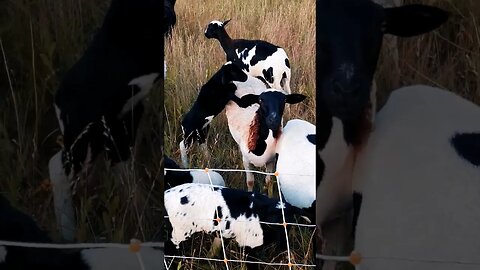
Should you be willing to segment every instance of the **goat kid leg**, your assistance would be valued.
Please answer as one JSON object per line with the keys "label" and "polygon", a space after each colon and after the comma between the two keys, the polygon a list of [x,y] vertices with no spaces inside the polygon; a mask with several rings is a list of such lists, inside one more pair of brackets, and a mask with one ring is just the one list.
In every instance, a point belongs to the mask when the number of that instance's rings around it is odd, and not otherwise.
{"label": "goat kid leg", "polygon": [[[75,237],[76,223],[74,213],[71,188],[72,176],[68,177],[65,172],[62,160],[62,151],[60,151],[52,157],[49,162],[49,175],[53,185],[54,208],[57,222],[57,226],[63,238],[68,241],[73,241]],[[70,175],[74,175],[73,171]]]}
{"label": "goat kid leg", "polygon": [[[267,193],[269,197],[273,197],[273,184],[271,180],[272,176],[270,175],[266,175],[265,179],[265,183],[267,191]],[[266,168],[268,173],[274,172],[276,163],[276,160],[273,160],[266,163]]]}
{"label": "goat kid leg", "polygon": [[[251,192],[253,191],[254,183],[254,174],[251,172],[246,172],[246,182],[248,191]],[[249,160],[244,157],[243,158],[243,162],[244,168],[245,170],[249,170],[251,169]]]}
{"label": "goat kid leg", "polygon": [[187,147],[185,145],[184,141],[182,140],[179,145],[181,156],[182,164],[184,168],[189,168],[189,164],[187,155],[188,151]]}

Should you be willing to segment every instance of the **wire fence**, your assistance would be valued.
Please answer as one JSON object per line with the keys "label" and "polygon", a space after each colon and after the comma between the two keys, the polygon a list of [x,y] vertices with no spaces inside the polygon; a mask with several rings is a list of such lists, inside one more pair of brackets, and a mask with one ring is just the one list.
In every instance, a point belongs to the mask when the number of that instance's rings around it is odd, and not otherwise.
{"label": "wire fence", "polygon": [[[223,259],[189,256],[176,256],[164,254],[163,263],[166,269],[170,269],[173,259],[181,259],[205,261],[224,262],[226,270],[230,269],[229,263],[246,263],[270,266],[287,266],[290,270],[292,267],[315,268],[316,264],[305,264],[295,263],[292,257],[287,229],[287,226],[295,226],[315,229],[316,225],[293,223],[286,221],[284,207],[280,207],[282,215],[282,223],[276,223],[261,221],[258,223],[279,226],[283,226],[287,245],[287,253],[288,263],[278,263],[258,261],[251,261],[228,258],[225,245],[224,236],[222,230],[219,231],[223,255]],[[146,266],[141,251],[142,247],[147,247],[164,249],[164,243],[160,242],[142,242],[136,239],[131,239],[130,244],[116,243],[35,243],[0,240],[0,246],[6,246],[30,248],[51,249],[81,249],[104,248],[109,248],[128,249],[135,254],[138,262],[138,269],[143,270],[152,270]],[[213,190],[214,186],[209,171],[235,172],[248,172],[265,175],[278,176],[278,172],[270,173],[252,170],[228,169],[211,169],[207,168],[201,169],[166,169],[164,170],[177,171],[204,171],[208,176],[210,182],[210,186]],[[352,256],[348,257],[340,256],[327,256],[322,255],[324,260],[344,261],[348,261],[352,262]],[[279,197],[280,205],[285,205],[281,194]],[[280,195],[280,182],[276,180],[278,190]],[[172,259],[171,263],[167,263],[167,258]],[[219,216],[217,211],[216,216]],[[168,216],[163,217],[168,219]]]}
{"label": "wire fence", "polygon": [[138,264],[138,269],[143,270],[153,270],[146,267],[142,255],[141,251],[142,247],[147,247],[164,249],[164,243],[160,242],[142,242],[137,239],[131,239],[130,244],[114,243],[72,243],[68,244],[44,243],[32,243],[26,242],[8,241],[0,240],[0,246],[20,247],[29,248],[52,249],[82,249],[105,248],[129,249],[129,251],[134,253],[136,256]]}
{"label": "wire fence", "polygon": [[[256,261],[229,259],[226,254],[224,238],[222,230],[219,230],[220,238],[223,254],[223,259],[219,259],[191,256],[176,256],[165,254],[165,258],[164,261],[166,269],[170,269],[174,259],[186,259],[193,260],[223,262],[227,270],[230,269],[228,262],[237,263],[244,263],[265,265],[272,266],[286,266],[291,270],[293,266],[305,268],[315,268],[316,264],[300,264],[293,262],[290,247],[290,243],[287,228],[287,226],[291,225],[300,227],[315,228],[316,225],[301,224],[295,223],[288,223],[285,217],[284,207],[280,207],[282,216],[282,223],[275,223],[260,221],[258,223],[279,226],[283,226],[284,229],[287,247],[287,255],[288,263],[276,263]],[[206,173],[209,179],[212,192],[214,187],[210,173],[210,171],[225,172],[249,172],[264,175],[274,176],[278,177],[279,172],[271,173],[253,170],[229,169],[212,169],[208,168],[200,169],[171,169],[165,168],[166,171],[202,171]],[[280,182],[276,181],[278,190],[278,194],[281,194]],[[281,195],[279,197],[280,205],[285,205],[285,204]],[[166,257],[172,259],[168,265],[167,262]],[[309,175],[301,175],[304,176],[311,176]],[[218,218],[218,211],[216,215]],[[168,219],[168,216],[164,217]]]}

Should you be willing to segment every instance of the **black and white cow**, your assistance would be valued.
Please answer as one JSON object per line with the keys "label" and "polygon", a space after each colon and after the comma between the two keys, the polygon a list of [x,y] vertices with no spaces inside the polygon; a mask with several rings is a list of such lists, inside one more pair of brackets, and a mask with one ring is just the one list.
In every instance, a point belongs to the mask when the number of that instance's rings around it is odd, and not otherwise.
{"label": "black and white cow", "polygon": [[211,38],[217,39],[220,43],[226,55],[227,61],[235,61],[236,58],[242,61],[237,62],[242,69],[250,75],[254,77],[261,77],[267,82],[271,88],[282,89],[289,94],[291,93],[290,86],[291,72],[289,59],[285,51],[280,47],[265,41],[261,40],[231,39],[225,29],[225,27],[230,20],[223,22],[214,20],[208,24],[205,31],[205,36],[210,39]]}
{"label": "black and white cow", "polygon": [[[96,270],[113,269],[126,270],[139,269],[140,265],[136,254],[125,248],[115,248],[73,249],[31,248],[4,246],[0,246],[0,269],[5,270],[34,269],[39,269],[62,270],[66,269],[73,270]],[[8,201],[2,196],[0,196],[0,240],[17,242],[40,243],[53,243],[47,233],[40,229],[34,220],[29,216],[12,207]],[[142,247],[139,252],[146,269],[164,269],[162,260],[163,250],[147,247]]]}
{"label": "black and white cow", "polygon": [[392,8],[384,8],[368,0],[317,0],[317,109],[317,143],[319,151],[318,166],[321,170],[316,173],[320,178],[317,190],[316,222],[320,233],[322,225],[346,209],[351,208],[352,194],[352,176],[358,152],[370,134],[375,110],[374,94],[371,90],[371,84],[375,71],[383,36],[389,34],[401,37],[409,37],[428,32],[438,27],[447,20],[448,14],[440,9],[423,5],[409,5]]}
{"label": "black and white cow", "polygon": [[[218,173],[214,171],[209,171],[207,176],[207,172],[203,171],[193,170],[195,171],[177,171],[165,170],[164,177],[165,185],[165,189],[171,188],[179,185],[187,183],[191,183],[210,184],[218,186],[225,186],[225,182],[222,176]],[[175,161],[164,155],[164,169],[181,169],[179,165]]]}
{"label": "black and white cow", "polygon": [[[285,214],[285,222],[290,223],[295,222],[295,217],[299,217],[304,215],[303,211],[286,203],[282,203],[277,199],[269,198],[263,195],[244,191],[201,184],[184,184],[165,191],[165,207],[172,230],[168,232],[168,238],[165,251],[167,255],[174,254],[177,246],[197,232],[204,232],[211,233],[221,231],[223,238],[234,238],[240,247],[244,247],[249,261],[255,260],[251,256],[272,243],[276,243],[276,247],[279,252],[286,250],[286,244],[285,228],[280,225],[273,225],[261,223],[266,222],[283,224],[282,208]],[[247,264],[248,269],[258,269],[255,264]],[[309,223],[308,216],[303,218]]]}
{"label": "black and white cow", "polygon": [[[243,163],[246,170],[250,170],[250,163],[258,167],[267,166],[267,170],[273,171],[275,165],[276,149],[277,142],[282,133],[283,125],[283,115],[285,104],[295,104],[304,100],[306,96],[299,94],[286,94],[283,90],[269,89],[265,90],[240,88],[235,93],[236,97],[226,105],[226,114],[230,132],[233,138],[239,146],[242,156]],[[249,191],[253,191],[254,183],[254,174],[248,171],[246,182]],[[270,176],[266,176],[266,184],[270,185]]]}
{"label": "black and white cow", "polygon": [[56,154],[49,162],[50,177],[53,183],[55,211],[58,225],[65,239],[70,240],[74,239],[75,221],[71,195],[71,180],[82,172],[88,172],[89,167],[101,151],[105,150],[112,164],[117,164],[128,159],[130,155],[130,147],[134,144],[136,130],[143,112],[142,100],[147,96],[162,69],[161,63],[162,57],[161,12],[161,1],[157,0],[113,0],[102,25],[84,54],[65,75],[55,96],[55,106],[61,131],[63,135],[64,149]]}
{"label": "black and white cow", "polygon": [[[259,80],[248,76],[239,67],[231,62],[227,62],[201,87],[197,98],[188,112],[184,115],[181,123],[183,139],[180,143],[181,156],[183,165],[185,168],[189,167],[187,153],[192,144],[197,142],[204,147],[207,152],[205,143],[209,128],[211,122],[215,116],[222,112],[228,102],[234,97],[237,87],[235,82],[243,84],[250,84],[250,81],[257,81]],[[260,86],[264,88],[259,82],[255,82]]]}

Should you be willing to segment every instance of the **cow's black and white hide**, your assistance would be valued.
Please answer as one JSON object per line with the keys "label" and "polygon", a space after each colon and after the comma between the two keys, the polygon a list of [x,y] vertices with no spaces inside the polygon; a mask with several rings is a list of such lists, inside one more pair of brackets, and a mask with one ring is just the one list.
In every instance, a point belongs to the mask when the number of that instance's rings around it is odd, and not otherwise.
{"label": "cow's black and white hide", "polygon": [[[110,248],[78,249],[29,248],[8,246],[0,246],[0,269],[5,270],[49,269],[52,270],[98,270],[113,269],[126,270],[139,269],[140,267],[137,256],[127,249]],[[12,207],[4,197],[0,195],[0,240],[19,242],[38,243],[53,243],[47,233],[40,229],[34,220],[29,216]],[[163,251],[148,247],[143,247],[139,251],[146,269],[164,269],[162,261]]]}
{"label": "cow's black and white hide", "polygon": [[[250,164],[259,167],[266,166],[269,171],[273,170],[275,165],[276,149],[277,142],[282,133],[283,125],[283,115],[285,104],[295,104],[304,100],[306,96],[299,94],[286,94],[283,90],[269,89],[258,89],[238,88],[235,94],[235,98],[226,105],[226,113],[229,129],[233,138],[239,146],[241,152],[245,170],[250,170]],[[246,182],[249,191],[253,191],[254,183],[254,174],[248,171]],[[270,179],[269,174],[266,178],[266,184],[269,185]]]}
{"label": "cow's black and white hide", "polygon": [[126,160],[130,157],[130,148],[134,143],[135,135],[143,110],[142,100],[146,97],[161,72],[162,49],[161,20],[161,1],[157,0],[113,0],[105,18],[103,24],[96,34],[93,40],[83,55],[65,75],[55,96],[55,106],[64,143],[64,149],[53,157],[49,162],[50,176],[54,186],[54,199],[57,221],[64,239],[73,240],[75,230],[74,213],[71,200],[70,181],[82,171],[86,172],[91,164],[101,151],[106,150],[107,156],[113,165]]}
{"label": "cow's black and white hide", "polygon": [[376,129],[372,134],[355,167],[354,176],[355,191],[362,196],[355,236],[355,250],[365,257],[360,265],[361,269],[402,269],[423,270],[454,269],[458,270],[477,269],[480,262],[478,254],[480,247],[480,158],[480,107],[448,91],[423,85],[416,85],[395,90],[377,116]]}
{"label": "cow's black and white hide", "polygon": [[[269,244],[276,243],[276,247],[279,252],[286,249],[285,227],[281,226],[264,224],[260,222],[278,223],[283,224],[282,207],[285,214],[285,222],[290,223],[295,222],[295,216],[299,217],[303,215],[303,211],[286,203],[282,203],[277,199],[272,199],[260,194],[238,190],[201,184],[184,184],[165,191],[165,204],[172,230],[169,235],[166,246],[177,246],[198,231],[210,233],[221,231],[224,238],[234,238],[240,247],[244,247],[247,255],[247,260],[254,260],[250,256],[261,250]],[[254,264],[247,264],[248,269],[258,269]],[[166,249],[166,255],[176,251]],[[308,218],[304,217],[308,222]]]}
{"label": "cow's black and white hide", "polygon": [[[226,186],[223,177],[218,173],[214,171],[209,170],[208,173],[203,170],[181,171],[177,171],[165,170],[164,177],[165,185],[165,189],[171,188],[182,184],[189,183],[210,184],[218,186]],[[181,169],[179,165],[175,161],[164,155],[164,169]]]}
{"label": "cow's black and white hide", "polygon": [[250,81],[255,81],[259,86],[261,82],[257,79],[249,76],[245,73],[236,65],[231,62],[227,62],[201,87],[197,97],[189,111],[184,115],[181,123],[183,139],[180,143],[180,147],[183,166],[187,169],[188,165],[187,151],[196,142],[205,147],[206,138],[208,133],[209,126],[214,117],[221,113],[227,104],[235,95],[238,83],[250,85]]}
{"label": "cow's black and white hide", "polygon": [[291,93],[290,86],[291,71],[288,57],[284,49],[278,46],[262,40],[231,39],[225,29],[225,27],[230,20],[222,22],[216,20],[209,23],[205,30],[205,36],[210,39],[211,38],[217,39],[225,52],[227,61],[234,61],[237,59],[241,60],[236,62],[242,69],[250,75],[256,77],[262,77],[269,85],[272,88],[285,90],[287,93]]}
{"label": "cow's black and white hide", "polygon": [[375,93],[372,89],[372,82],[384,34],[389,34],[401,37],[410,37],[428,32],[438,27],[448,19],[448,13],[438,8],[422,5],[409,5],[392,8],[384,8],[368,0],[317,0],[317,60],[317,144],[320,151],[317,166],[322,171],[317,171],[317,184],[316,219],[319,235],[323,224],[333,219],[351,207],[352,195],[352,174],[358,151],[365,142],[371,132],[376,109]]}

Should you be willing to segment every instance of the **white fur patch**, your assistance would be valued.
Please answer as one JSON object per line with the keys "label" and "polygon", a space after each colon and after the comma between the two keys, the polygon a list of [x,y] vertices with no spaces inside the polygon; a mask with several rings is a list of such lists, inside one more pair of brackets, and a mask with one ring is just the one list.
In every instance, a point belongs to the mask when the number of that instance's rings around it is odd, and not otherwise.
{"label": "white fur patch", "polygon": [[[480,243],[480,170],[458,157],[449,140],[455,132],[480,132],[480,107],[448,91],[426,86],[418,85],[395,90],[376,118],[376,128],[358,159],[354,175],[355,189],[362,192],[363,196],[355,237],[355,250],[368,257],[386,257],[409,258],[409,260],[377,260],[365,259],[362,263],[362,269],[401,269],[424,270],[451,269],[478,269]],[[472,262],[471,265],[452,262]],[[429,261],[442,261],[447,263],[433,263]]]}
{"label": "white fur patch", "polygon": [[215,20],[213,21],[211,21],[208,25],[204,32],[205,33],[206,33],[208,28],[209,28],[210,25],[215,24],[219,26],[219,27],[223,27],[223,22],[222,22]]}
{"label": "white fur patch", "polygon": [[279,154],[277,164],[278,180],[280,184],[281,191],[284,196],[286,201],[292,205],[301,208],[309,208],[316,198],[315,178],[316,174],[315,164],[316,160],[315,154],[316,152],[316,146],[308,141],[306,136],[310,134],[315,134],[316,129],[315,125],[305,121],[297,119],[288,121],[277,144],[277,153]]}
{"label": "white fur patch", "polygon": [[[187,239],[195,232],[205,232],[209,233],[221,230],[225,238],[235,238],[240,246],[256,247],[263,244],[263,231],[261,228],[258,217],[254,216],[248,217],[242,214],[237,218],[233,218],[223,196],[220,189],[214,191],[210,185],[194,184],[185,184],[166,190],[164,198],[166,210],[173,228],[171,241],[176,245]],[[216,227],[214,224],[214,218],[217,208],[221,206],[222,218]],[[188,202],[184,204],[181,203],[182,197],[186,197]],[[229,228],[225,229],[228,221]]]}
{"label": "white fur patch", "polygon": [[214,115],[210,116],[209,116],[205,118],[206,122],[202,127],[202,129],[206,127],[210,124],[214,117]]}
{"label": "white fur patch", "polygon": [[126,113],[132,110],[135,105],[146,97],[150,91],[156,78],[157,78],[159,74],[157,73],[152,73],[150,74],[141,76],[130,81],[128,85],[140,87],[140,91],[127,100],[126,104],[123,107],[118,117],[122,117]]}
{"label": "white fur patch", "polygon": [[[209,171],[208,174],[210,175],[207,175],[207,173],[203,171],[190,171],[191,176],[193,177],[193,181],[192,183],[202,184],[212,184],[216,186],[225,186],[225,182],[222,176],[217,172],[213,171]],[[211,179],[211,183],[210,183],[210,179]]]}
{"label": "white fur patch", "polygon": [[55,104],[54,105],[54,106],[58,122],[59,122],[60,129],[62,134],[64,134],[64,124],[61,118],[61,111],[59,107]]}

